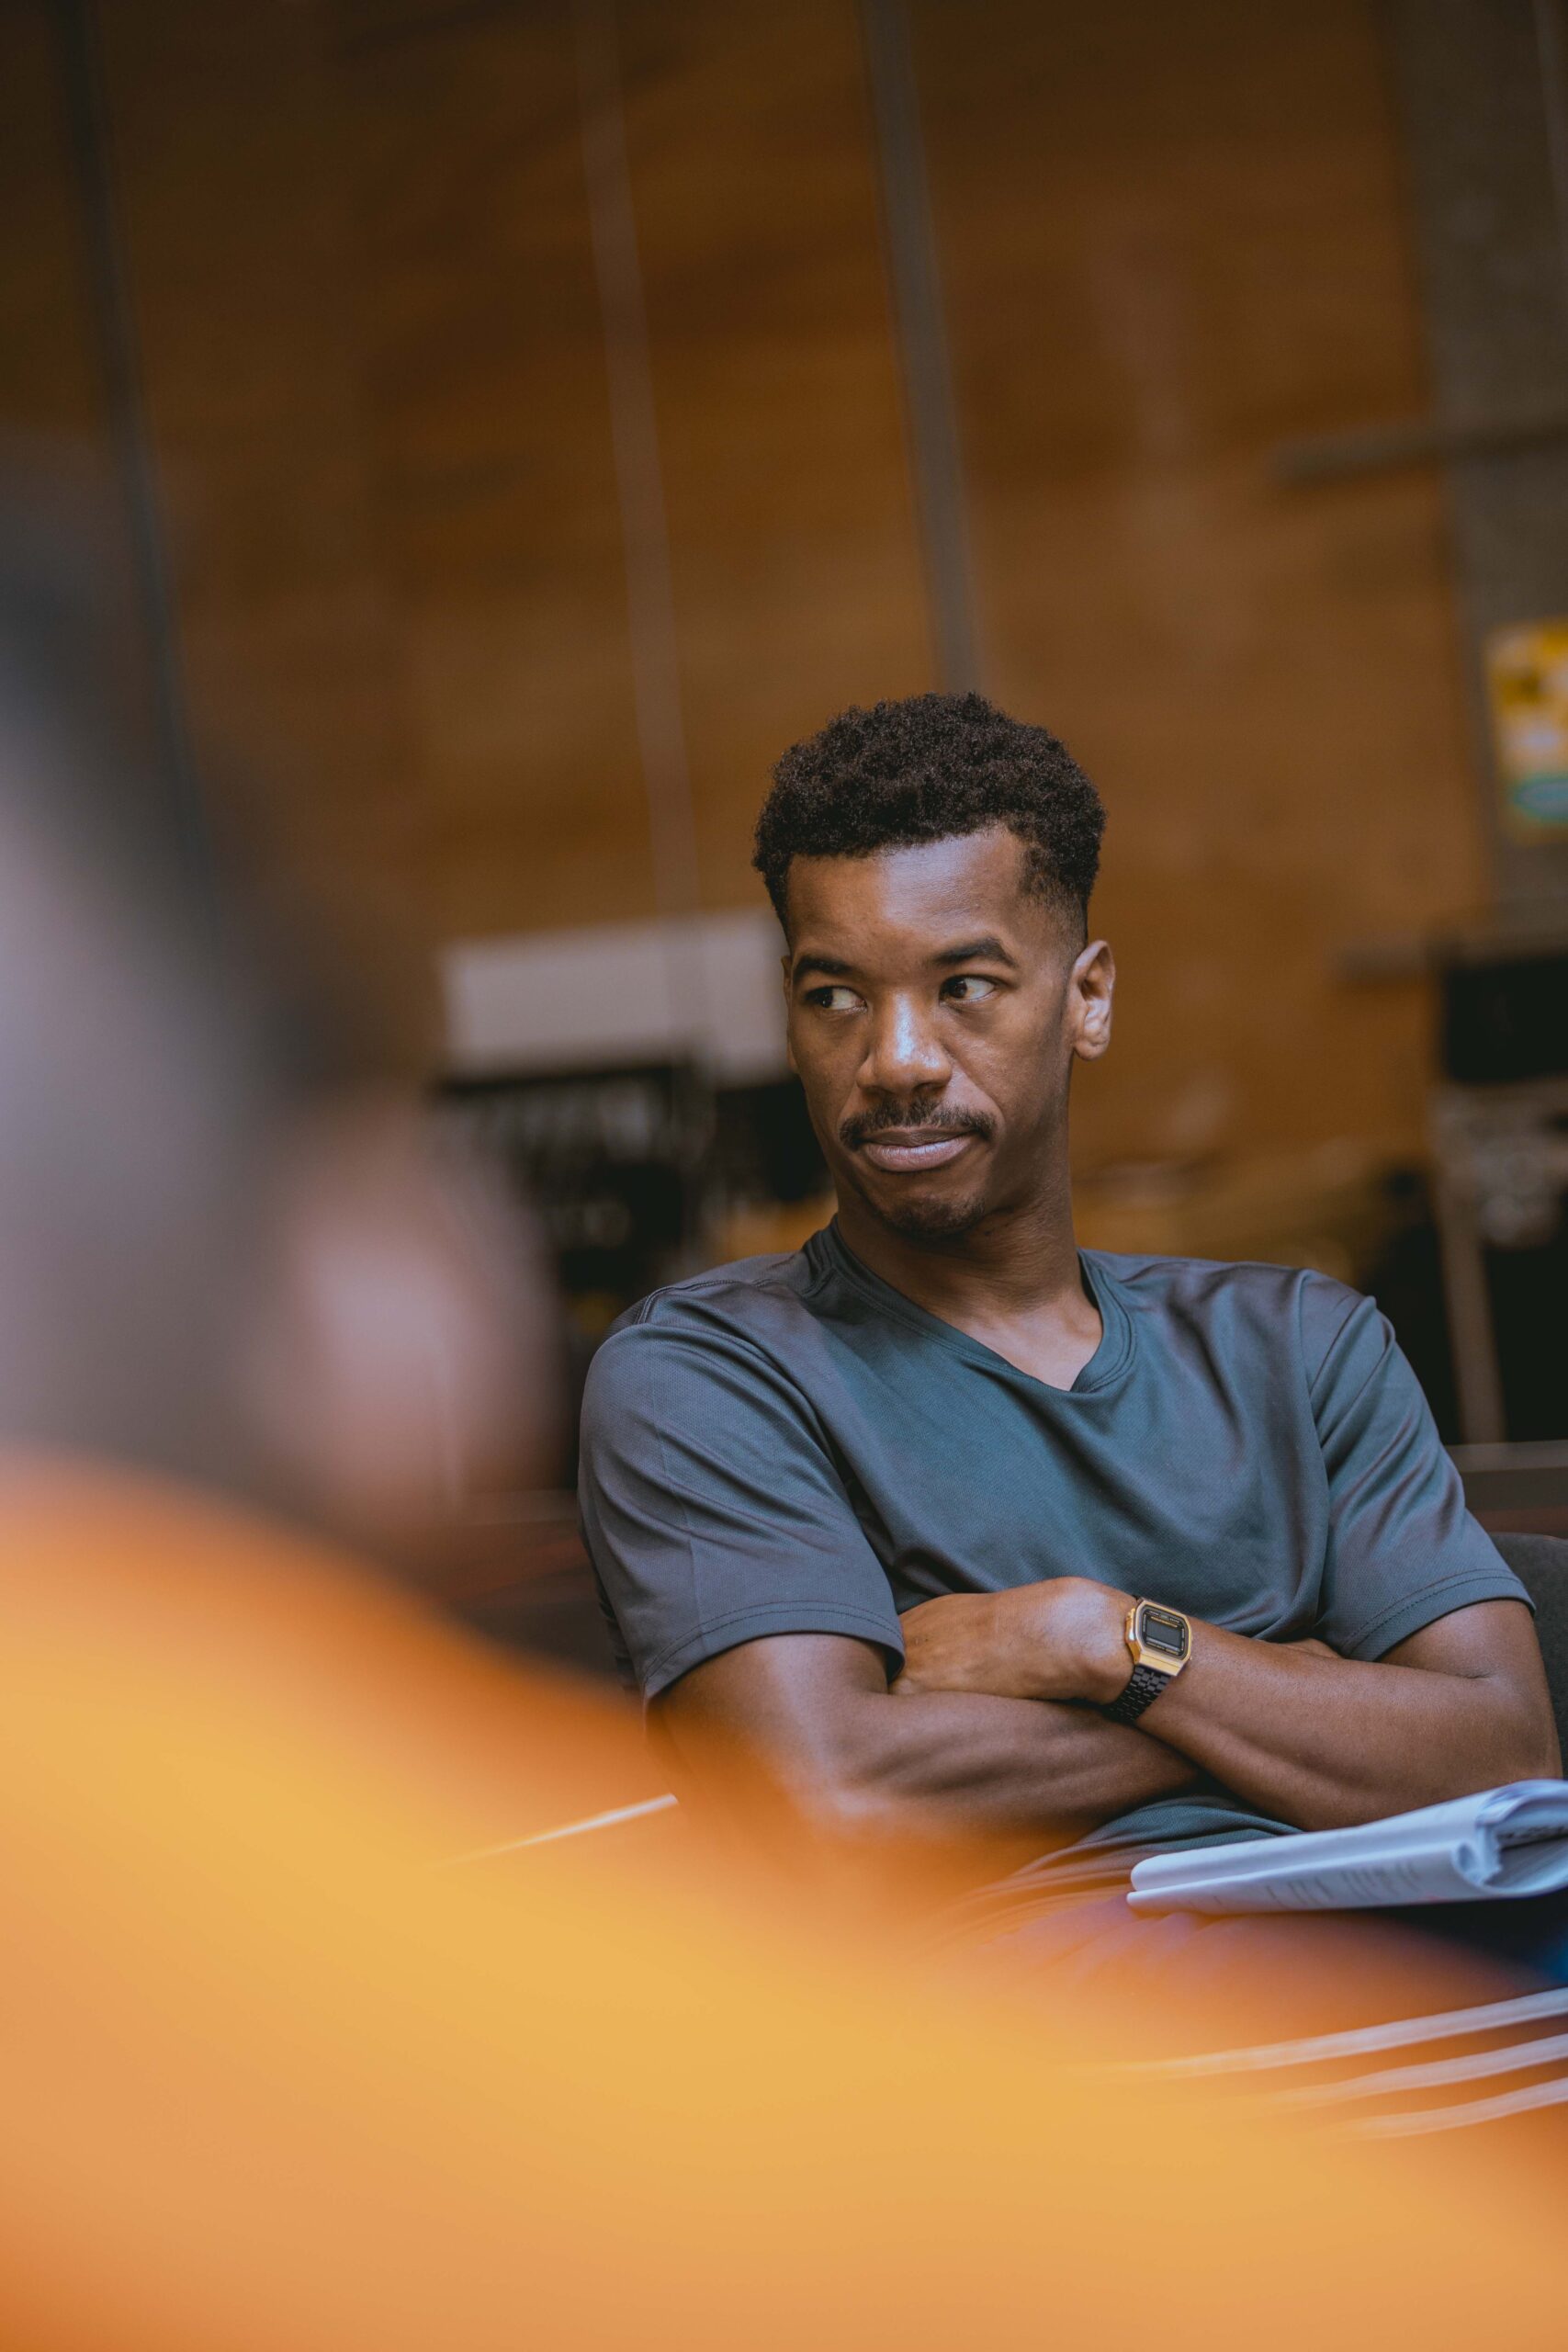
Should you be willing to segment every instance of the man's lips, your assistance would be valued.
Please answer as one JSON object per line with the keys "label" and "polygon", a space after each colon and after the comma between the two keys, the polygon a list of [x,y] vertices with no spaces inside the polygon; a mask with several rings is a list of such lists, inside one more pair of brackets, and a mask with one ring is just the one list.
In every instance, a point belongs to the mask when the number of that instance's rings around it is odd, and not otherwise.
{"label": "man's lips", "polygon": [[877,1167],[890,1172],[919,1172],[944,1166],[955,1159],[976,1139],[972,1130],[884,1129],[859,1147],[863,1156]]}

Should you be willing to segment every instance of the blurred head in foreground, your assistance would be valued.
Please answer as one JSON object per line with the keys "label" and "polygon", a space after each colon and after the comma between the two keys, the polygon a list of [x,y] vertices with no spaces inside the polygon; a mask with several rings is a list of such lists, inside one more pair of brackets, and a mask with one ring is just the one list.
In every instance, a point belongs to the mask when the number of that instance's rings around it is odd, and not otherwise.
{"label": "blurred head in foreground", "polygon": [[171,779],[125,755],[103,683],[109,662],[80,546],[13,515],[0,576],[0,1441],[61,1444],[186,1472],[392,1548],[445,1512],[475,1477],[537,1469],[545,1312],[525,1235],[473,1169],[431,1143],[408,1090],[386,1082],[384,1057],[348,1030],[328,991],[300,986],[298,955],[265,954],[258,923],[218,866],[199,811],[179,807]]}

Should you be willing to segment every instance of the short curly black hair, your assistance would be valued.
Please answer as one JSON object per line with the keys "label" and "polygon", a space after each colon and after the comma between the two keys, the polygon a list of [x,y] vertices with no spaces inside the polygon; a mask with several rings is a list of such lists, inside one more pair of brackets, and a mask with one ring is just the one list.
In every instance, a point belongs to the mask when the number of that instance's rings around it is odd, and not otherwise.
{"label": "short curly black hair", "polygon": [[788,869],[795,856],[857,856],[1006,825],[1025,846],[1029,884],[1082,924],[1097,873],[1106,814],[1098,791],[1059,740],[1044,728],[1014,720],[980,695],[931,693],[844,710],[816,735],[791,747],[779,761],[756,828],[753,862],[786,929]]}

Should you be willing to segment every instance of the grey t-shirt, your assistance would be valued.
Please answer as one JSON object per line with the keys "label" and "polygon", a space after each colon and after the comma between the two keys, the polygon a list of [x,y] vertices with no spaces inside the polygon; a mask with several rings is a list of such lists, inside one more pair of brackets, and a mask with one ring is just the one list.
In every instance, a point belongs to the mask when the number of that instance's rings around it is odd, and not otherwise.
{"label": "grey t-shirt", "polygon": [[[581,1505],[590,1553],[631,1676],[650,1699],[704,1659],[762,1635],[806,1632],[848,1634],[878,1645],[894,1672],[903,1654],[898,1612],[931,1598],[1084,1573],[1242,1634],[1280,1640],[1317,1635],[1347,1657],[1374,1660],[1437,1618],[1474,1601],[1528,1597],[1473,1519],[1415,1378],[1374,1303],[1321,1275],[1274,1266],[1081,1253],[1084,1277],[1103,1318],[1101,1343],[1068,1390],[1053,1389],[908,1299],[861,1264],[830,1225],[796,1253],[734,1263],[652,1295],[618,1322],[593,1361],[584,1407]],[[1139,1849],[1280,1828],[1213,1785],[1136,1808],[1047,1863],[1089,1883]]]}

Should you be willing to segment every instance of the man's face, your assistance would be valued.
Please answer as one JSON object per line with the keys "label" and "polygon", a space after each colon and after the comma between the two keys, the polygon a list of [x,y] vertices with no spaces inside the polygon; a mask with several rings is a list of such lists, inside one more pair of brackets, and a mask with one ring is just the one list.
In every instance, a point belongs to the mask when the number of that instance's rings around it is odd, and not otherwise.
{"label": "man's face", "polygon": [[886,1226],[913,1240],[953,1240],[989,1215],[1022,1205],[1040,1184],[1053,1138],[1063,1133],[1072,1058],[1096,1058],[1109,1040],[1113,965],[1102,942],[1080,950],[1066,916],[1026,887],[1025,849],[1009,829],[1001,827],[863,857],[795,858],[788,874],[790,952],[784,962],[790,1052],[840,1198],[853,1193]]}

